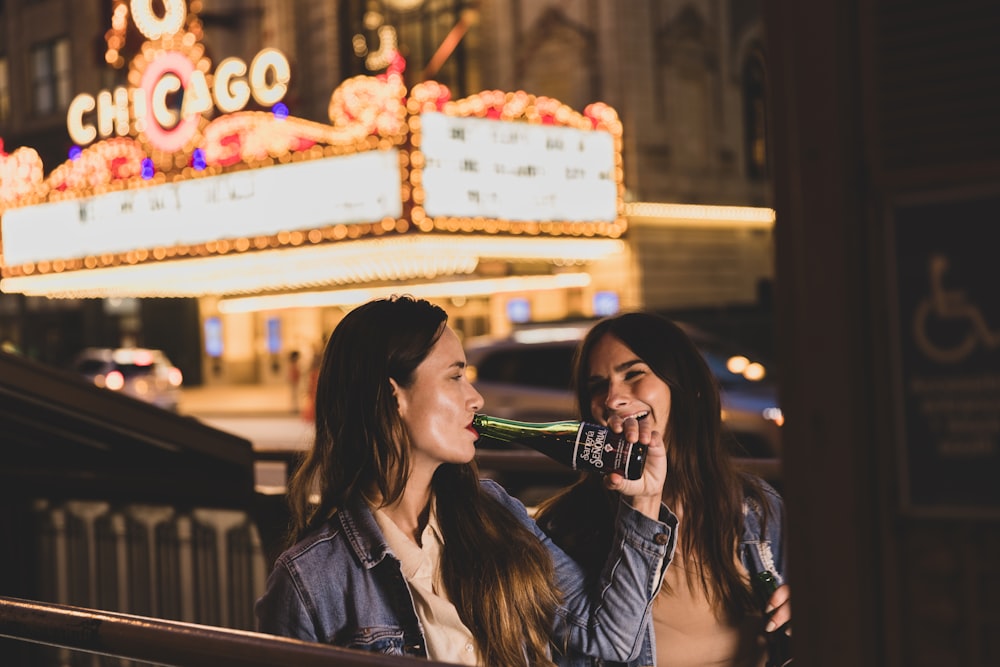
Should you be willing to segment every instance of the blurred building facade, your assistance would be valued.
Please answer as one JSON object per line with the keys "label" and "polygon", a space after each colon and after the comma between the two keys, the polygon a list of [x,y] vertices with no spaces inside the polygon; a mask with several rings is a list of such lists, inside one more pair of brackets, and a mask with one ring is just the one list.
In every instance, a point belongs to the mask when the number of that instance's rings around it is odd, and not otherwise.
{"label": "blurred building facade", "polygon": [[[773,265],[771,190],[767,127],[766,52],[758,3],[720,0],[667,0],[648,2],[477,0],[192,0],[185,5],[211,68],[233,56],[249,64],[263,48],[276,48],[287,56],[292,71],[284,101],[293,116],[319,123],[330,123],[331,94],[348,78],[384,74],[394,49],[406,60],[402,75],[408,89],[428,79],[447,86],[454,100],[486,91],[521,91],[558,100],[576,111],[598,101],[615,109],[621,122],[622,218],[628,222],[620,252],[583,262],[592,286],[439,298],[462,334],[506,333],[515,318],[543,320],[641,307],[667,311],[760,310],[768,307]],[[282,382],[288,352],[299,349],[307,359],[343,313],[342,307],[282,308],[227,314],[218,312],[222,292],[202,298],[59,298],[0,292],[0,337],[34,357],[59,365],[83,345],[118,345],[123,338],[166,349],[191,381]],[[164,16],[173,2],[108,0],[3,0],[0,11],[0,156],[28,146],[38,151],[47,172],[66,161],[74,143],[67,131],[67,109],[78,94],[126,85],[130,62],[145,44],[126,8]],[[507,276],[538,272],[537,259],[481,262],[476,277]],[[209,352],[209,321],[222,332],[219,356]],[[544,272],[558,272],[559,258],[548,258]],[[296,271],[294,259],[281,272]],[[400,292],[415,282],[399,281]]]}

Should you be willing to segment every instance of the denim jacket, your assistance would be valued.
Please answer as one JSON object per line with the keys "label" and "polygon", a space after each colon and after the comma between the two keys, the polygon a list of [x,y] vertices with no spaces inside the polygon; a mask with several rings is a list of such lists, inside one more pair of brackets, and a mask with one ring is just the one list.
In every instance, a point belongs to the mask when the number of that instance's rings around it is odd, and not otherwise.
{"label": "denim jacket", "polygon": [[[744,518],[742,535],[737,548],[737,556],[752,578],[756,574],[766,570],[773,574],[779,585],[785,582],[786,564],[783,539],[784,511],[782,499],[775,489],[762,480],[757,480],[764,491],[763,495],[769,506],[769,514],[765,529],[763,520],[765,511],[750,497],[744,497],[743,508]],[[580,660],[574,663],[574,667],[648,667],[656,665],[656,651],[655,638],[651,622],[644,630],[645,637],[641,651],[636,659],[622,663],[597,659]]]}
{"label": "denim jacket", "polygon": [[[255,609],[260,631],[283,636],[387,654],[426,657],[424,634],[398,560],[388,547],[370,509],[361,503],[339,511],[322,527],[279,555]],[[597,588],[586,590],[584,572],[537,527],[523,505],[490,480],[483,480],[483,491],[496,498],[537,535],[552,555],[555,568],[555,585],[563,597],[556,614],[555,636],[565,642],[571,652],[625,662],[639,655],[645,628],[649,625],[651,604],[660,587],[666,561],[674,554],[676,519],[672,513],[661,514],[661,522],[650,519],[623,503],[619,505],[614,545]]]}

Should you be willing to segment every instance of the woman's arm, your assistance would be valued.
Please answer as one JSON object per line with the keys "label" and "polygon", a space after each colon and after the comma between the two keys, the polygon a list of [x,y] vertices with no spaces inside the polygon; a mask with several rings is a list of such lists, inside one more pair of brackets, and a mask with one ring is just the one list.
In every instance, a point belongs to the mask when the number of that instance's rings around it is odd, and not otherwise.
{"label": "woman's arm", "polygon": [[771,614],[766,629],[769,632],[784,626],[786,634],[791,634],[791,619],[792,615],[790,586],[786,583],[787,574],[784,503],[782,497],[772,486],[763,483],[763,492],[769,515],[767,519],[765,539],[770,546],[775,569],[782,583],[771,596],[764,612]]}
{"label": "woman's arm", "polygon": [[265,592],[256,602],[254,611],[257,618],[257,629],[261,632],[313,642],[320,641],[316,635],[314,624],[308,613],[300,592],[291,573],[280,559],[267,579]]}
{"label": "woman's arm", "polygon": [[642,477],[637,480],[628,480],[618,473],[612,473],[604,477],[605,486],[612,491],[618,491],[627,503],[646,516],[652,519],[658,519],[661,509],[662,496],[667,473],[666,450],[660,433],[653,431],[647,421],[640,421],[633,418],[622,419],[616,416],[608,418],[608,426],[616,433],[623,433],[629,442],[647,444],[646,460]]}
{"label": "woman's arm", "polygon": [[588,588],[577,564],[547,541],[556,566],[556,579],[564,595],[563,607],[558,610],[557,631],[565,633],[567,647],[583,654],[618,662],[628,662],[639,656],[650,619],[651,605],[661,587],[664,571],[673,556],[676,543],[677,518],[667,509],[663,521],[652,519],[637,511],[622,500],[619,504],[610,550],[598,581]]}
{"label": "woman's arm", "polygon": [[663,521],[647,517],[623,501],[619,502],[610,552],[598,579],[589,583],[583,569],[551,540],[533,521],[522,504],[509,496],[494,482],[483,480],[485,489],[500,500],[520,520],[533,531],[552,555],[556,577],[555,584],[562,597],[562,604],[557,610],[555,634],[563,643],[562,650],[619,662],[628,662],[640,653],[649,620],[649,609],[662,581],[664,568],[674,552],[677,520],[673,514],[664,508]]}

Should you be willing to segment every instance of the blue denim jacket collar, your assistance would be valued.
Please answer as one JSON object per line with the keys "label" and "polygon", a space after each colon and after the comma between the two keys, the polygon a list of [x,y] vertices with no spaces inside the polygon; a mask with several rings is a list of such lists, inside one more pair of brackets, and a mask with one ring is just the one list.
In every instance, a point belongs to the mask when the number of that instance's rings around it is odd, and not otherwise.
{"label": "blue denim jacket collar", "polygon": [[384,560],[391,552],[378,526],[373,513],[363,500],[357,499],[344,510],[338,511],[333,520],[339,522],[349,545],[360,563],[367,569],[372,569]]}

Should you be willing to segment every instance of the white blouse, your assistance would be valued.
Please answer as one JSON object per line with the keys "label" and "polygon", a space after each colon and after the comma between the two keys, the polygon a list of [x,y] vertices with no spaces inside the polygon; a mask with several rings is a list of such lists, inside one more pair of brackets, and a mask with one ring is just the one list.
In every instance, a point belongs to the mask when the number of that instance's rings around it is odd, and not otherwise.
{"label": "white blouse", "polygon": [[421,624],[427,646],[427,652],[429,660],[462,665],[477,666],[481,664],[472,634],[462,621],[453,603],[448,599],[441,576],[440,567],[443,539],[436,517],[436,508],[432,505],[428,523],[421,534],[421,546],[417,544],[396,525],[383,510],[379,509],[374,512],[376,520],[384,535],[387,543],[400,562],[402,573],[409,587],[415,606],[415,612]]}

